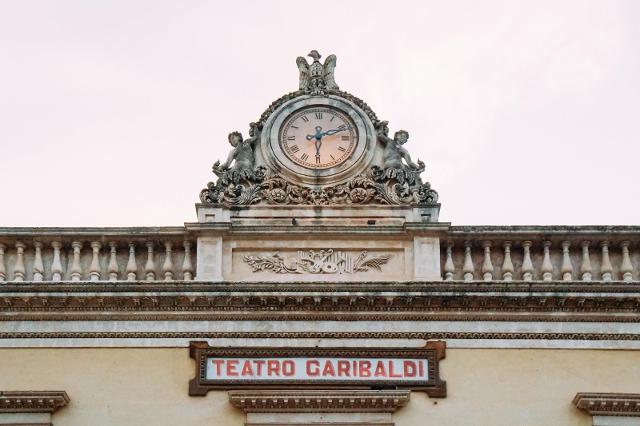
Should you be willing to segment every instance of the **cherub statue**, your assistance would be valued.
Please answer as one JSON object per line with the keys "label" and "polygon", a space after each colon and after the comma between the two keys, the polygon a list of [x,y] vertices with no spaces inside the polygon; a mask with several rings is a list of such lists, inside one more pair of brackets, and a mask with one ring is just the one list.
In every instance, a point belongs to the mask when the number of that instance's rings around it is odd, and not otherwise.
{"label": "cherub statue", "polygon": [[[253,174],[255,163],[254,147],[255,143],[259,138],[261,129],[257,123],[250,123],[249,138],[244,141],[241,133],[237,131],[231,132],[228,136],[229,142],[233,148],[229,154],[227,159],[224,164],[220,165],[220,160],[213,165],[213,171],[218,177],[222,177],[226,173],[230,171],[232,175],[232,180],[245,179],[249,178]],[[234,162],[233,167],[230,166]]]}
{"label": "cherub statue", "polygon": [[[419,159],[417,164],[413,162],[408,152],[402,145],[406,143],[409,137],[409,133],[407,131],[403,130],[396,131],[393,139],[389,138],[388,135],[389,130],[387,121],[383,121],[379,123],[378,132],[378,139],[384,144],[384,151],[383,158],[384,162],[383,169],[387,169],[391,168],[396,169],[405,169],[407,168],[413,171],[419,171],[420,169],[424,169],[424,164]],[[402,159],[406,160],[407,166],[403,164]]]}

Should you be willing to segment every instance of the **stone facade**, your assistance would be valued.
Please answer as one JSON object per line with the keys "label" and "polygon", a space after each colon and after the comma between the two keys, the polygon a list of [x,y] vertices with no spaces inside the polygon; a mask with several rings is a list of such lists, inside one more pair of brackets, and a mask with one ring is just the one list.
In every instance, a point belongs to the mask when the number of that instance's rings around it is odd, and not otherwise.
{"label": "stone facade", "polygon": [[[231,132],[232,152],[226,162],[213,165],[218,179],[206,186],[196,207],[197,221],[174,227],[118,228],[0,228],[0,424],[261,425],[423,425],[534,425],[640,424],[637,407],[640,372],[640,227],[538,226],[455,226],[439,220],[438,194],[422,178],[424,163],[413,160],[404,146],[409,134],[400,130],[390,137],[388,123],[380,120],[365,102],[339,89],[335,81],[335,55],[320,63],[318,52],[312,51],[313,63],[299,61],[300,89],[276,100],[250,128],[249,139]],[[448,389],[444,399],[405,389],[285,387],[210,391],[206,397],[188,396],[194,363],[187,348],[195,340],[214,347],[267,348],[277,355],[291,348],[421,348],[428,342],[445,341],[448,353],[439,366]],[[329,168],[300,170],[301,159],[277,153],[278,127],[289,115],[316,106],[345,109],[357,137],[353,157]],[[307,150],[321,157],[338,128],[309,134]]]}

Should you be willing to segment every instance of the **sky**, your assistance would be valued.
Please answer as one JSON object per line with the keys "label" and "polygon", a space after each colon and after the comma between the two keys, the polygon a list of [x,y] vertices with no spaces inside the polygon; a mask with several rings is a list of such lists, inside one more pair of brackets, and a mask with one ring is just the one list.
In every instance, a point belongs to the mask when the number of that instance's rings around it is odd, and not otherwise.
{"label": "sky", "polygon": [[638,170],[640,155],[640,0],[426,1],[172,1],[0,0],[0,226],[161,226],[194,222],[199,191],[213,178],[211,163],[228,155],[227,134],[235,129],[244,133],[274,99],[298,88],[296,57],[317,49],[322,55],[337,54],[336,80],[341,88],[365,100],[381,119],[388,120],[391,132],[404,128],[411,135],[405,147],[428,166],[423,176],[440,193],[440,220],[458,225],[529,225],[639,224],[640,190]]}

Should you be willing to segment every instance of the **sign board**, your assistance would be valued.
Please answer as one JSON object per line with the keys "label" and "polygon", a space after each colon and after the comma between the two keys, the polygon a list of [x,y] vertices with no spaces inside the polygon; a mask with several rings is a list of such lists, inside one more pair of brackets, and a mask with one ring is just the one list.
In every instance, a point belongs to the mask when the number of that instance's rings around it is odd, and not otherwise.
{"label": "sign board", "polygon": [[392,388],[421,390],[432,396],[446,396],[446,383],[439,378],[439,361],[445,356],[445,342],[429,342],[424,348],[283,348],[249,347],[223,348],[211,347],[205,342],[190,342],[190,355],[196,362],[196,377],[190,381],[189,395],[205,395],[209,390],[294,388],[301,389],[333,389],[346,388],[353,389]]}

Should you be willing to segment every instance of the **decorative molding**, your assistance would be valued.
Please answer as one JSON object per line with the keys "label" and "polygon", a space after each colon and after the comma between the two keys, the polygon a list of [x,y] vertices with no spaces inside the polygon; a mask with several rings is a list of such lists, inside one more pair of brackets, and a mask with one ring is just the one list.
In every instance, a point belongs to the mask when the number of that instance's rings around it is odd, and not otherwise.
{"label": "decorative molding", "polygon": [[250,311],[236,312],[194,312],[176,311],[171,313],[163,312],[147,312],[133,313],[111,312],[106,313],[98,312],[90,312],[78,313],[73,312],[55,313],[37,312],[14,314],[7,316],[0,315],[0,321],[184,321],[349,321],[430,321],[437,322],[450,321],[473,322],[481,321],[504,322],[555,322],[572,323],[576,322],[625,323],[640,323],[640,315],[635,315],[577,314],[555,313],[541,314],[517,313],[513,314],[490,312],[481,313],[457,312],[405,312],[399,311],[377,312],[339,312],[335,311],[321,312],[308,312],[303,310],[296,312]]}
{"label": "decorative molding", "polygon": [[0,413],[52,413],[65,406],[71,401],[65,391],[0,391]]}
{"label": "decorative molding", "polygon": [[640,417],[640,394],[612,393],[577,393],[572,402],[576,407],[585,411],[594,416],[627,416]]}
{"label": "decorative molding", "polygon": [[185,332],[4,332],[0,333],[0,340],[9,339],[128,339],[164,338],[171,339],[177,338],[200,339],[242,338],[249,339],[406,339],[437,340],[464,339],[475,340],[481,339],[492,340],[563,340],[586,341],[640,341],[640,334],[628,333],[568,333],[552,332],[548,333],[530,332],[415,332],[190,332]]}
{"label": "decorative molding", "polygon": [[229,391],[229,400],[232,405],[246,413],[262,413],[267,412],[288,413],[349,412],[392,413],[408,404],[411,391],[407,390],[285,390],[248,391]]}
{"label": "decorative molding", "polygon": [[347,253],[333,249],[298,251],[295,259],[289,260],[289,265],[285,258],[278,253],[265,256],[254,256],[250,255],[244,256],[243,260],[251,266],[253,272],[269,271],[281,274],[291,273],[296,274],[351,274],[359,272],[367,272],[373,269],[382,273],[382,268],[391,258],[390,254],[371,255],[365,250],[355,257]]}

